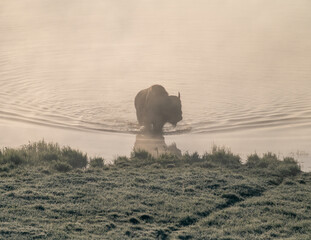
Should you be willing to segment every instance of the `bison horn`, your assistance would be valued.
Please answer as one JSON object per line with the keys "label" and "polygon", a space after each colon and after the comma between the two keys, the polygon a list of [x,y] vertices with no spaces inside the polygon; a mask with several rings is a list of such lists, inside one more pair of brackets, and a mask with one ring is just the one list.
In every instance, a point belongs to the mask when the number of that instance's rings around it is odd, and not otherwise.
{"label": "bison horn", "polygon": [[180,92],[178,92],[178,97],[180,100]]}

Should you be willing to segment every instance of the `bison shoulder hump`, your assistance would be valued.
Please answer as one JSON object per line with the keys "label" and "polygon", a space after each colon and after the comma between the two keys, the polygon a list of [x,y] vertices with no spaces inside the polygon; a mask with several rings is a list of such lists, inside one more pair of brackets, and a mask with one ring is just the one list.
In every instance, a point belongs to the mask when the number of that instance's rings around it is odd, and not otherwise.
{"label": "bison shoulder hump", "polygon": [[149,93],[152,93],[152,95],[159,96],[168,96],[168,94],[164,87],[160,85],[154,85],[149,88]]}

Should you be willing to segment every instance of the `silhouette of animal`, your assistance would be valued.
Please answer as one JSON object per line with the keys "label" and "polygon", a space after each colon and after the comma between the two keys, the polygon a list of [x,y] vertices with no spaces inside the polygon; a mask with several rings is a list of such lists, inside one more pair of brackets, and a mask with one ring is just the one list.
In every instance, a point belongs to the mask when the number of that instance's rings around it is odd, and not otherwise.
{"label": "silhouette of animal", "polygon": [[141,90],[135,97],[135,104],[137,119],[140,126],[144,126],[146,130],[155,133],[162,133],[163,125],[168,122],[175,126],[176,126],[178,122],[182,120],[182,113],[181,106],[180,93],[178,93],[178,96],[169,96],[167,92],[163,86],[159,85],[154,85],[146,89]]}

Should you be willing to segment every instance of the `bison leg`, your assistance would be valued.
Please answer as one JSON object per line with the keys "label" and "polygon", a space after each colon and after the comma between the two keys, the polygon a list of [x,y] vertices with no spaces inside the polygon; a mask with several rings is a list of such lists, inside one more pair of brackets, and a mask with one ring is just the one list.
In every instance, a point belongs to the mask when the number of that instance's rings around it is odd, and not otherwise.
{"label": "bison leg", "polygon": [[137,109],[136,114],[139,125],[142,126],[143,124],[143,117],[141,111]]}
{"label": "bison leg", "polygon": [[152,124],[153,130],[154,131],[152,132],[161,134],[162,133],[164,124],[161,122],[155,122]]}

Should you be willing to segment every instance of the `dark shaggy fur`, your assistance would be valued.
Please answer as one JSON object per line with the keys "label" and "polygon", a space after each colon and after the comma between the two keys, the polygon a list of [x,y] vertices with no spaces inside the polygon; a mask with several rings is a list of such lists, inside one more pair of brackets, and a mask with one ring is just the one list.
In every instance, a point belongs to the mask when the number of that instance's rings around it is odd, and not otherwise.
{"label": "dark shaggy fur", "polygon": [[182,120],[182,114],[181,107],[180,94],[177,96],[169,96],[167,92],[163,86],[159,85],[154,85],[146,89],[141,90],[135,97],[135,104],[137,119],[140,125],[145,127],[148,130],[155,133],[162,133],[163,126],[166,122],[170,123],[175,126],[178,122]]}

